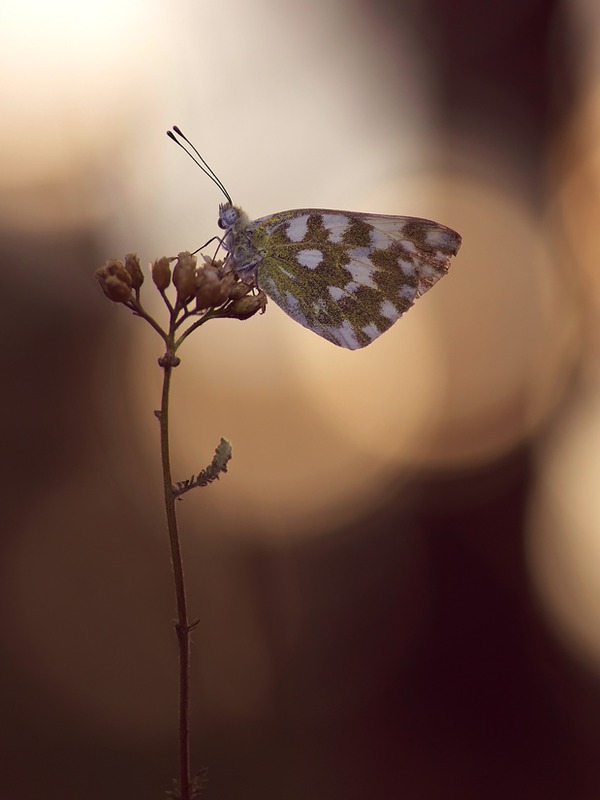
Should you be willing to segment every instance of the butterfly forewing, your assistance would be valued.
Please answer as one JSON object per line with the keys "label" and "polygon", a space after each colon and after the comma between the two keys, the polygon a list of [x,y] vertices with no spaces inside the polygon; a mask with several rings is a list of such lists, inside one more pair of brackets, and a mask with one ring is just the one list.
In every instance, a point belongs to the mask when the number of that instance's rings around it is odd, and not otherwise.
{"label": "butterfly forewing", "polygon": [[[247,214],[233,203],[223,184],[191,142],[175,127],[167,134],[180,145],[222,192],[228,202],[220,203],[218,225],[223,232],[218,245],[226,252],[225,271],[233,270],[245,284],[262,289],[292,318],[319,335],[338,345],[351,349],[363,348],[382,334],[423,294],[448,271],[450,258],[457,254],[462,238],[449,228],[428,220],[418,218],[310,208],[285,211],[251,221]],[[191,146],[190,152],[180,140]]]}
{"label": "butterfly forewing", "polygon": [[450,257],[456,254],[461,242],[460,236],[449,228],[425,219],[317,209],[300,209],[279,213],[256,220],[248,225],[253,250],[261,254],[258,270],[258,284],[292,318],[335,344],[351,349],[366,346],[386,330],[425,292],[448,270]]}

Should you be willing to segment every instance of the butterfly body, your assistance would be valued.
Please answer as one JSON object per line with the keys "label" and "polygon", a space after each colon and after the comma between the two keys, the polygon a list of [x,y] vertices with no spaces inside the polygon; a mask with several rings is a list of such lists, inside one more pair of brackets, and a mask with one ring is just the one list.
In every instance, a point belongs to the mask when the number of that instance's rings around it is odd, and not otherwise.
{"label": "butterfly body", "polygon": [[252,221],[240,208],[229,202],[219,207],[219,225],[224,231],[222,244],[227,253],[227,261],[245,281],[251,276],[256,284],[293,319],[334,344],[350,349],[358,349],[372,342],[385,331],[448,271],[450,258],[458,252],[462,239],[456,232],[435,222],[418,218],[321,209],[299,209],[281,212]]}

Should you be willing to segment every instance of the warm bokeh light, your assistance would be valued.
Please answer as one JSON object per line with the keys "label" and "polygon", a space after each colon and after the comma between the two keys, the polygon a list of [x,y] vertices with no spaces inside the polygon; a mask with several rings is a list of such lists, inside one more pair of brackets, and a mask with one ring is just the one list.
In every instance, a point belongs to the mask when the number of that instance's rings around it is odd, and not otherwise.
{"label": "warm bokeh light", "polygon": [[596,671],[600,671],[600,524],[600,497],[599,488],[600,464],[600,377],[597,370],[583,383],[578,401],[539,453],[540,479],[531,509],[529,551],[533,575],[551,626],[555,628],[567,646]]}
{"label": "warm bokeh light", "polygon": [[584,76],[580,102],[568,125],[558,132],[551,151],[551,165],[558,187],[552,207],[552,219],[564,229],[566,244],[564,257],[576,279],[569,288],[572,295],[580,298],[581,326],[585,333],[585,349],[571,401],[540,447],[538,461],[539,482],[532,504],[528,547],[531,567],[539,597],[551,626],[567,647],[593,671],[600,674],[600,442],[600,378],[597,365],[600,359],[600,330],[598,326],[598,311],[600,307],[600,242],[598,221],[600,213],[600,66],[597,37],[600,12],[596,3],[582,1],[577,4],[581,15],[575,19],[582,46],[580,66]]}
{"label": "warm bokeh light", "polygon": [[[461,181],[458,176],[439,177],[438,202],[432,185],[429,194],[430,216],[447,219],[465,235],[459,263],[431,294],[374,345],[355,353],[340,350],[293,323],[271,303],[266,314],[240,326],[220,321],[210,325],[189,346],[185,368],[177,374],[178,399],[174,427],[185,473],[197,471],[199,456],[189,439],[198,419],[210,421],[210,429],[231,439],[236,447],[235,465],[215,511],[224,524],[238,532],[258,527],[284,536],[299,531],[312,534],[352,517],[381,490],[391,469],[449,465],[463,465],[508,451],[533,432],[559,402],[579,343],[575,299],[546,242],[544,227],[513,199],[479,183]],[[128,374],[139,405],[158,391],[152,360],[136,358],[136,368]],[[151,420],[141,422],[149,452],[153,446]],[[449,215],[441,199],[449,194],[457,196]],[[510,240],[510,253],[497,243]],[[376,190],[371,189],[371,202],[377,206]],[[211,506],[216,496],[203,500]],[[398,183],[398,195],[407,191]],[[560,314],[562,325],[553,324]]]}
{"label": "warm bokeh light", "polygon": [[160,81],[160,69],[155,56],[157,43],[167,37],[171,17],[157,3],[138,0],[112,0],[78,3],[67,0],[46,3],[42,0],[0,1],[0,70],[5,79],[0,83],[0,107],[7,109],[0,132],[0,212],[5,223],[27,230],[63,230],[99,221],[107,214],[102,202],[102,183],[108,160],[116,157],[118,137],[124,137],[135,116],[145,113],[154,86]]}

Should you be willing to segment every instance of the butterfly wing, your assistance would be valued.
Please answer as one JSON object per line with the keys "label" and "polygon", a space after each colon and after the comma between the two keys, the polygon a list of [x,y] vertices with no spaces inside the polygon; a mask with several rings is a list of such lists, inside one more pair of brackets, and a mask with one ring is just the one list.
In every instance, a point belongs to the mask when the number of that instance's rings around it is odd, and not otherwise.
{"label": "butterfly wing", "polygon": [[259,285],[293,319],[334,344],[351,349],[363,348],[384,332],[424,293],[448,271],[450,258],[460,249],[461,237],[450,229],[431,221],[417,218],[314,209],[301,209],[280,213],[256,220],[250,226],[253,243],[263,254],[258,273]]}

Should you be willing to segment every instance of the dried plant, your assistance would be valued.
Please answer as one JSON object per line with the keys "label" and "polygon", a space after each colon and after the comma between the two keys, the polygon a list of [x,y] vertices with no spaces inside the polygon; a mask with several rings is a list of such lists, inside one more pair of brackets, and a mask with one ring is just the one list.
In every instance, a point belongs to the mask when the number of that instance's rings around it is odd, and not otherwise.
{"label": "dried plant", "polygon": [[189,721],[190,699],[190,634],[197,623],[189,620],[181,549],[176,512],[176,500],[191,489],[206,486],[226,471],[233,452],[230,443],[222,437],[210,465],[189,478],[173,483],[171,471],[169,432],[169,401],[172,371],[180,364],[179,349],[188,336],[210,320],[224,318],[244,320],[265,309],[267,300],[264,292],[256,290],[252,284],[244,282],[232,268],[220,261],[204,257],[199,266],[195,256],[188,252],[182,252],[176,257],[162,257],[151,265],[152,279],[165,304],[168,314],[168,324],[165,328],[144,309],[141,298],[144,275],[137,255],[128,253],[123,260],[110,260],[95,272],[95,276],[108,299],[123,305],[148,323],[163,340],[165,351],[158,363],[163,371],[163,385],[160,409],[154,412],[159,421],[165,508],[171,554],[177,611],[176,631],[179,651],[179,778],[165,796],[182,800],[196,800],[200,795],[204,778],[202,772],[192,778],[190,760],[190,736]]}

